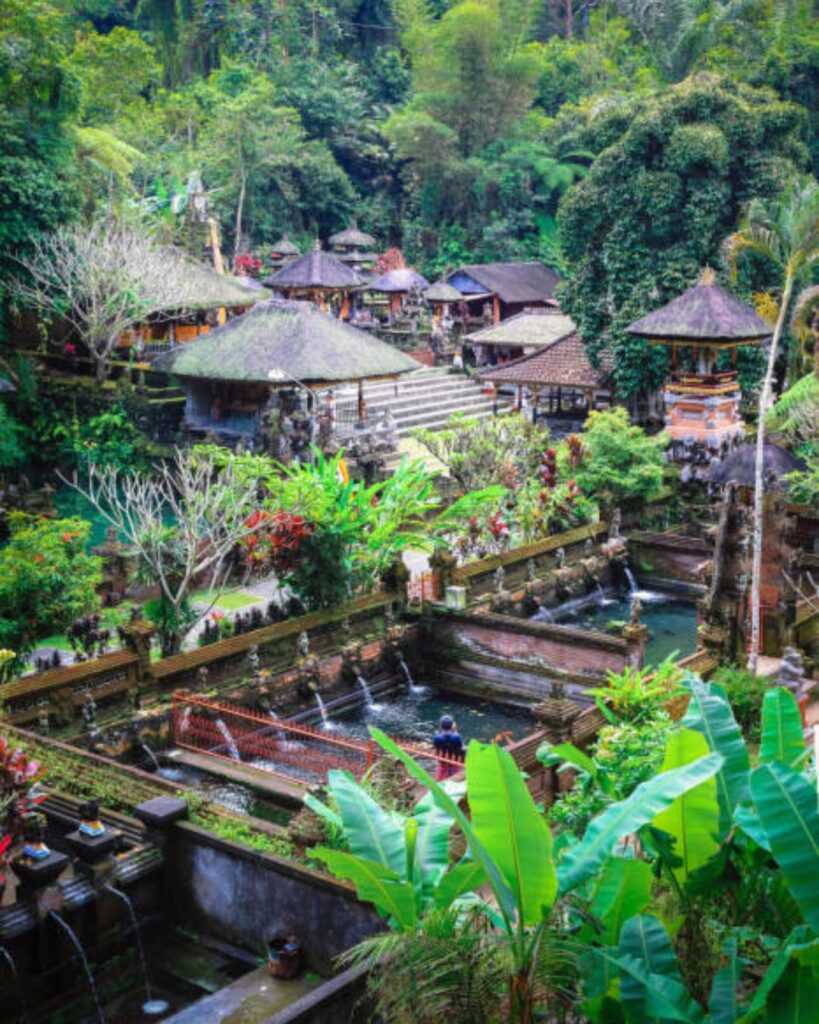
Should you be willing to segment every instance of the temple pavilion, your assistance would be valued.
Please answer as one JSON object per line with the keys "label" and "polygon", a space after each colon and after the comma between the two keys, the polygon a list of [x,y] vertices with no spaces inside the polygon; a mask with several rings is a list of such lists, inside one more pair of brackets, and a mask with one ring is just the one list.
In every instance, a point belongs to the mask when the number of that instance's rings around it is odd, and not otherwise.
{"label": "temple pavilion", "polygon": [[388,271],[367,283],[366,288],[368,292],[386,295],[391,316],[397,315],[400,311],[408,294],[414,290],[422,292],[429,288],[429,283],[423,276],[413,269],[409,268],[401,268]]}
{"label": "temple pavilion", "polygon": [[378,258],[375,249],[377,245],[376,240],[373,236],[360,230],[354,218],[346,229],[330,236],[328,242],[331,250],[337,258],[357,272],[371,270]]}
{"label": "temple pavilion", "polygon": [[539,261],[526,262],[494,263],[461,266],[446,276],[446,282],[461,293],[468,309],[468,317],[477,324],[483,320],[496,323],[528,309],[559,305],[555,296],[555,290],[561,279],[557,272]]}
{"label": "temple pavilion", "polygon": [[[522,409],[524,393],[528,395],[534,419],[539,415],[584,418],[595,408],[609,405],[612,399],[611,378],[611,360],[609,354],[605,353],[598,368],[591,365],[583,343],[570,321],[570,330],[539,345],[527,355],[504,364],[485,368],[477,374],[478,379],[492,383],[497,387],[512,387],[516,389],[516,405]],[[560,314],[554,319],[569,320]]]}
{"label": "temple pavilion", "polygon": [[627,329],[629,333],[670,349],[670,375],[665,385],[666,431],[672,439],[671,456],[682,462],[705,463],[724,455],[744,438],[744,425],[739,412],[740,390],[736,365],[737,348],[749,345],[758,345],[771,334],[771,326],[752,309],[716,283],[713,271],[706,267],[698,284],[667,304],[631,324]]}
{"label": "temple pavilion", "polygon": [[270,266],[274,272],[278,271],[301,255],[300,251],[297,245],[290,240],[288,234],[285,232],[280,239],[271,246],[270,252],[268,257]]}
{"label": "temple pavilion", "polygon": [[496,366],[535,352],[574,332],[577,328],[571,318],[557,309],[548,307],[521,313],[471,333],[463,339],[463,344],[473,352],[475,364],[480,368],[487,365]]}
{"label": "temple pavilion", "polygon": [[264,285],[285,298],[314,302],[322,312],[332,313],[346,320],[351,314],[353,293],[363,284],[362,280],[353,269],[330,253],[323,251],[318,241],[313,250],[295,259],[264,281]]}
{"label": "temple pavilion", "polygon": [[434,323],[452,319],[458,307],[464,300],[464,295],[444,280],[439,280],[431,285],[424,293],[425,300],[432,306]]}
{"label": "temple pavilion", "polygon": [[179,347],[156,360],[155,367],[177,376],[186,394],[185,424],[192,435],[207,435],[231,445],[241,440],[246,446],[268,448],[276,426],[294,405],[293,397],[307,397],[307,414],[318,411],[315,394],[343,383],[359,382],[358,419],[364,419],[362,382],[389,379],[418,368],[417,362],[380,339],[326,314],[309,302],[273,299],[259,304],[242,316],[196,342]]}

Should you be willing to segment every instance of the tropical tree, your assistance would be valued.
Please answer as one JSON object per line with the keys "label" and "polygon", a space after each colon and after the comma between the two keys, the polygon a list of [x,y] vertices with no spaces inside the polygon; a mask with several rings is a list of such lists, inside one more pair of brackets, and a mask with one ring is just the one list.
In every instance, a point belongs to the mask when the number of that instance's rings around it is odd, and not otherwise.
{"label": "tropical tree", "polygon": [[781,288],[778,314],[768,353],[767,365],[760,393],[756,443],[754,498],[754,523],[751,591],[751,629],[749,659],[750,670],[755,670],[760,650],[760,596],[763,534],[764,452],[766,415],[773,402],[773,384],[779,346],[790,309],[794,291],[813,265],[819,260],[819,184],[812,178],[790,184],[778,203],[772,204],[757,200],[750,203],[737,231],[726,240],[725,249],[734,274],[739,256],[744,253],[754,253],[771,262],[780,274]]}
{"label": "tropical tree", "polygon": [[10,292],[19,305],[67,322],[87,347],[96,363],[97,380],[101,382],[106,378],[111,354],[124,333],[155,315],[179,308],[187,276],[184,263],[176,254],[162,249],[143,231],[109,222],[98,222],[89,227],[66,227],[37,239],[17,259],[21,271],[10,284]]}
{"label": "tropical tree", "polygon": [[238,544],[260,528],[259,521],[250,518],[257,505],[258,480],[242,478],[228,462],[221,466],[203,452],[178,450],[173,458],[149,474],[122,472],[118,466],[89,463],[86,483],[66,482],[86,498],[114,528],[130,550],[137,580],[157,589],[159,595],[151,612],[159,631],[162,654],[177,653],[185,633],[208,609],[197,615],[190,606],[190,596],[195,585],[204,578],[208,580],[212,604],[218,599],[233,567],[232,556]]}

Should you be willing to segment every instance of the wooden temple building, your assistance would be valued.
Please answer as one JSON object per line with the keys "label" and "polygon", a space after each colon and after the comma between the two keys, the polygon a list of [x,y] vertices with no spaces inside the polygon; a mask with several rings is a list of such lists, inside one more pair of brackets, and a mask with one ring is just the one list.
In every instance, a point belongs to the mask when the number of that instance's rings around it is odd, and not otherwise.
{"label": "wooden temple building", "polygon": [[444,280],[439,280],[431,285],[424,293],[424,297],[427,303],[432,307],[433,321],[436,325],[444,321],[452,320],[457,314],[460,304],[464,302],[464,295]]}
{"label": "wooden temple building", "polygon": [[368,282],[366,286],[366,292],[385,295],[387,299],[389,314],[393,316],[399,314],[408,295],[414,290],[423,293],[429,288],[429,283],[421,274],[410,268],[401,268],[388,271]]}
{"label": "wooden temple building", "polygon": [[274,273],[293,261],[301,255],[301,253],[297,245],[290,240],[286,231],[279,240],[272,245],[269,253],[268,260],[270,266]]}
{"label": "wooden temple building", "polygon": [[477,324],[482,320],[497,323],[527,309],[559,306],[554,294],[561,279],[555,270],[537,261],[465,265],[446,275],[445,282],[460,292],[467,307],[467,317]]}
{"label": "wooden temple building", "polygon": [[151,317],[149,321],[124,333],[117,347],[125,349],[135,345],[139,351],[150,355],[152,351],[160,351],[167,347],[192,341],[247,310],[257,302],[269,297],[269,293],[259,286],[258,282],[246,283],[239,278],[219,273],[207,265],[186,257],[175,255],[168,258],[183,260],[183,270],[177,302]]}
{"label": "wooden temple building", "polygon": [[592,409],[608,406],[612,399],[611,376],[611,360],[607,357],[603,359],[599,368],[592,367],[583,342],[572,325],[569,331],[539,346],[531,353],[504,364],[485,368],[477,374],[478,379],[491,383],[497,388],[510,387],[516,389],[516,406],[522,409],[524,395],[528,395],[533,417],[565,415],[576,418],[585,418]]}
{"label": "wooden temple building", "polygon": [[353,295],[364,282],[351,266],[321,248],[318,241],[313,250],[297,258],[266,279],[263,283],[278,295],[287,299],[306,300],[313,303],[323,312],[332,313],[346,320],[351,315]]}
{"label": "wooden temple building", "polygon": [[706,267],[698,284],[667,304],[631,324],[627,329],[629,333],[670,349],[670,375],[665,386],[665,429],[671,439],[671,456],[676,460],[701,467],[724,455],[744,439],[744,426],[739,409],[741,395],[736,366],[736,352],[741,346],[758,345],[771,334],[771,327],[752,309],[716,283],[713,271]]}
{"label": "wooden temple building", "polygon": [[462,344],[471,351],[475,365],[479,368],[486,366],[497,366],[533,353],[574,332],[577,328],[571,318],[554,307],[545,307],[537,310],[519,313],[507,319],[472,332],[463,338]]}
{"label": "wooden temple building", "polygon": [[330,236],[328,242],[331,251],[339,260],[358,272],[371,270],[377,259],[376,247],[377,243],[373,236],[360,230],[354,218],[346,229]]}
{"label": "wooden temple building", "polygon": [[359,382],[358,419],[364,420],[362,382],[389,379],[418,368],[416,361],[378,338],[325,313],[309,302],[273,299],[260,304],[206,337],[161,356],[154,365],[178,378],[186,394],[185,423],[190,434],[234,445],[240,441],[248,448],[274,450],[277,433],[288,430],[285,421],[302,396],[306,398],[306,417],[320,414],[315,394],[343,383]]}

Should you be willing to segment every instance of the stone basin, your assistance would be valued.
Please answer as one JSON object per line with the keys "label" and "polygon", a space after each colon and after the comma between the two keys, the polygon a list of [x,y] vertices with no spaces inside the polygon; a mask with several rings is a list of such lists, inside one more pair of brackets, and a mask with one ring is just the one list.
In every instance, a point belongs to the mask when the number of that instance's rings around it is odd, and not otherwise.
{"label": "stone basin", "polygon": [[252,971],[223,989],[204,998],[171,1017],[164,1018],[163,1024],[264,1024],[270,1017],[286,1008],[321,984],[323,979],[315,975],[305,974],[298,978],[287,981],[270,978],[266,965]]}

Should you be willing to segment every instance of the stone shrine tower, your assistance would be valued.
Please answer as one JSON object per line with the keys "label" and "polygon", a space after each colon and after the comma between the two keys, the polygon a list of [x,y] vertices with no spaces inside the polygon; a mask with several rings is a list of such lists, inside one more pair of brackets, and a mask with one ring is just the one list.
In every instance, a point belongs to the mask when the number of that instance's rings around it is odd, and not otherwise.
{"label": "stone shrine tower", "polygon": [[[670,453],[673,460],[691,465],[690,475],[699,476],[711,462],[724,456],[744,439],[744,425],[739,413],[740,390],[736,368],[736,349],[742,346],[758,345],[772,333],[771,328],[755,311],[716,284],[713,271],[706,267],[698,284],[667,304],[631,324],[627,329],[630,333],[671,349],[671,372],[665,386],[666,430],[671,439]],[[730,351],[730,368],[718,369],[718,358],[721,350]]]}

